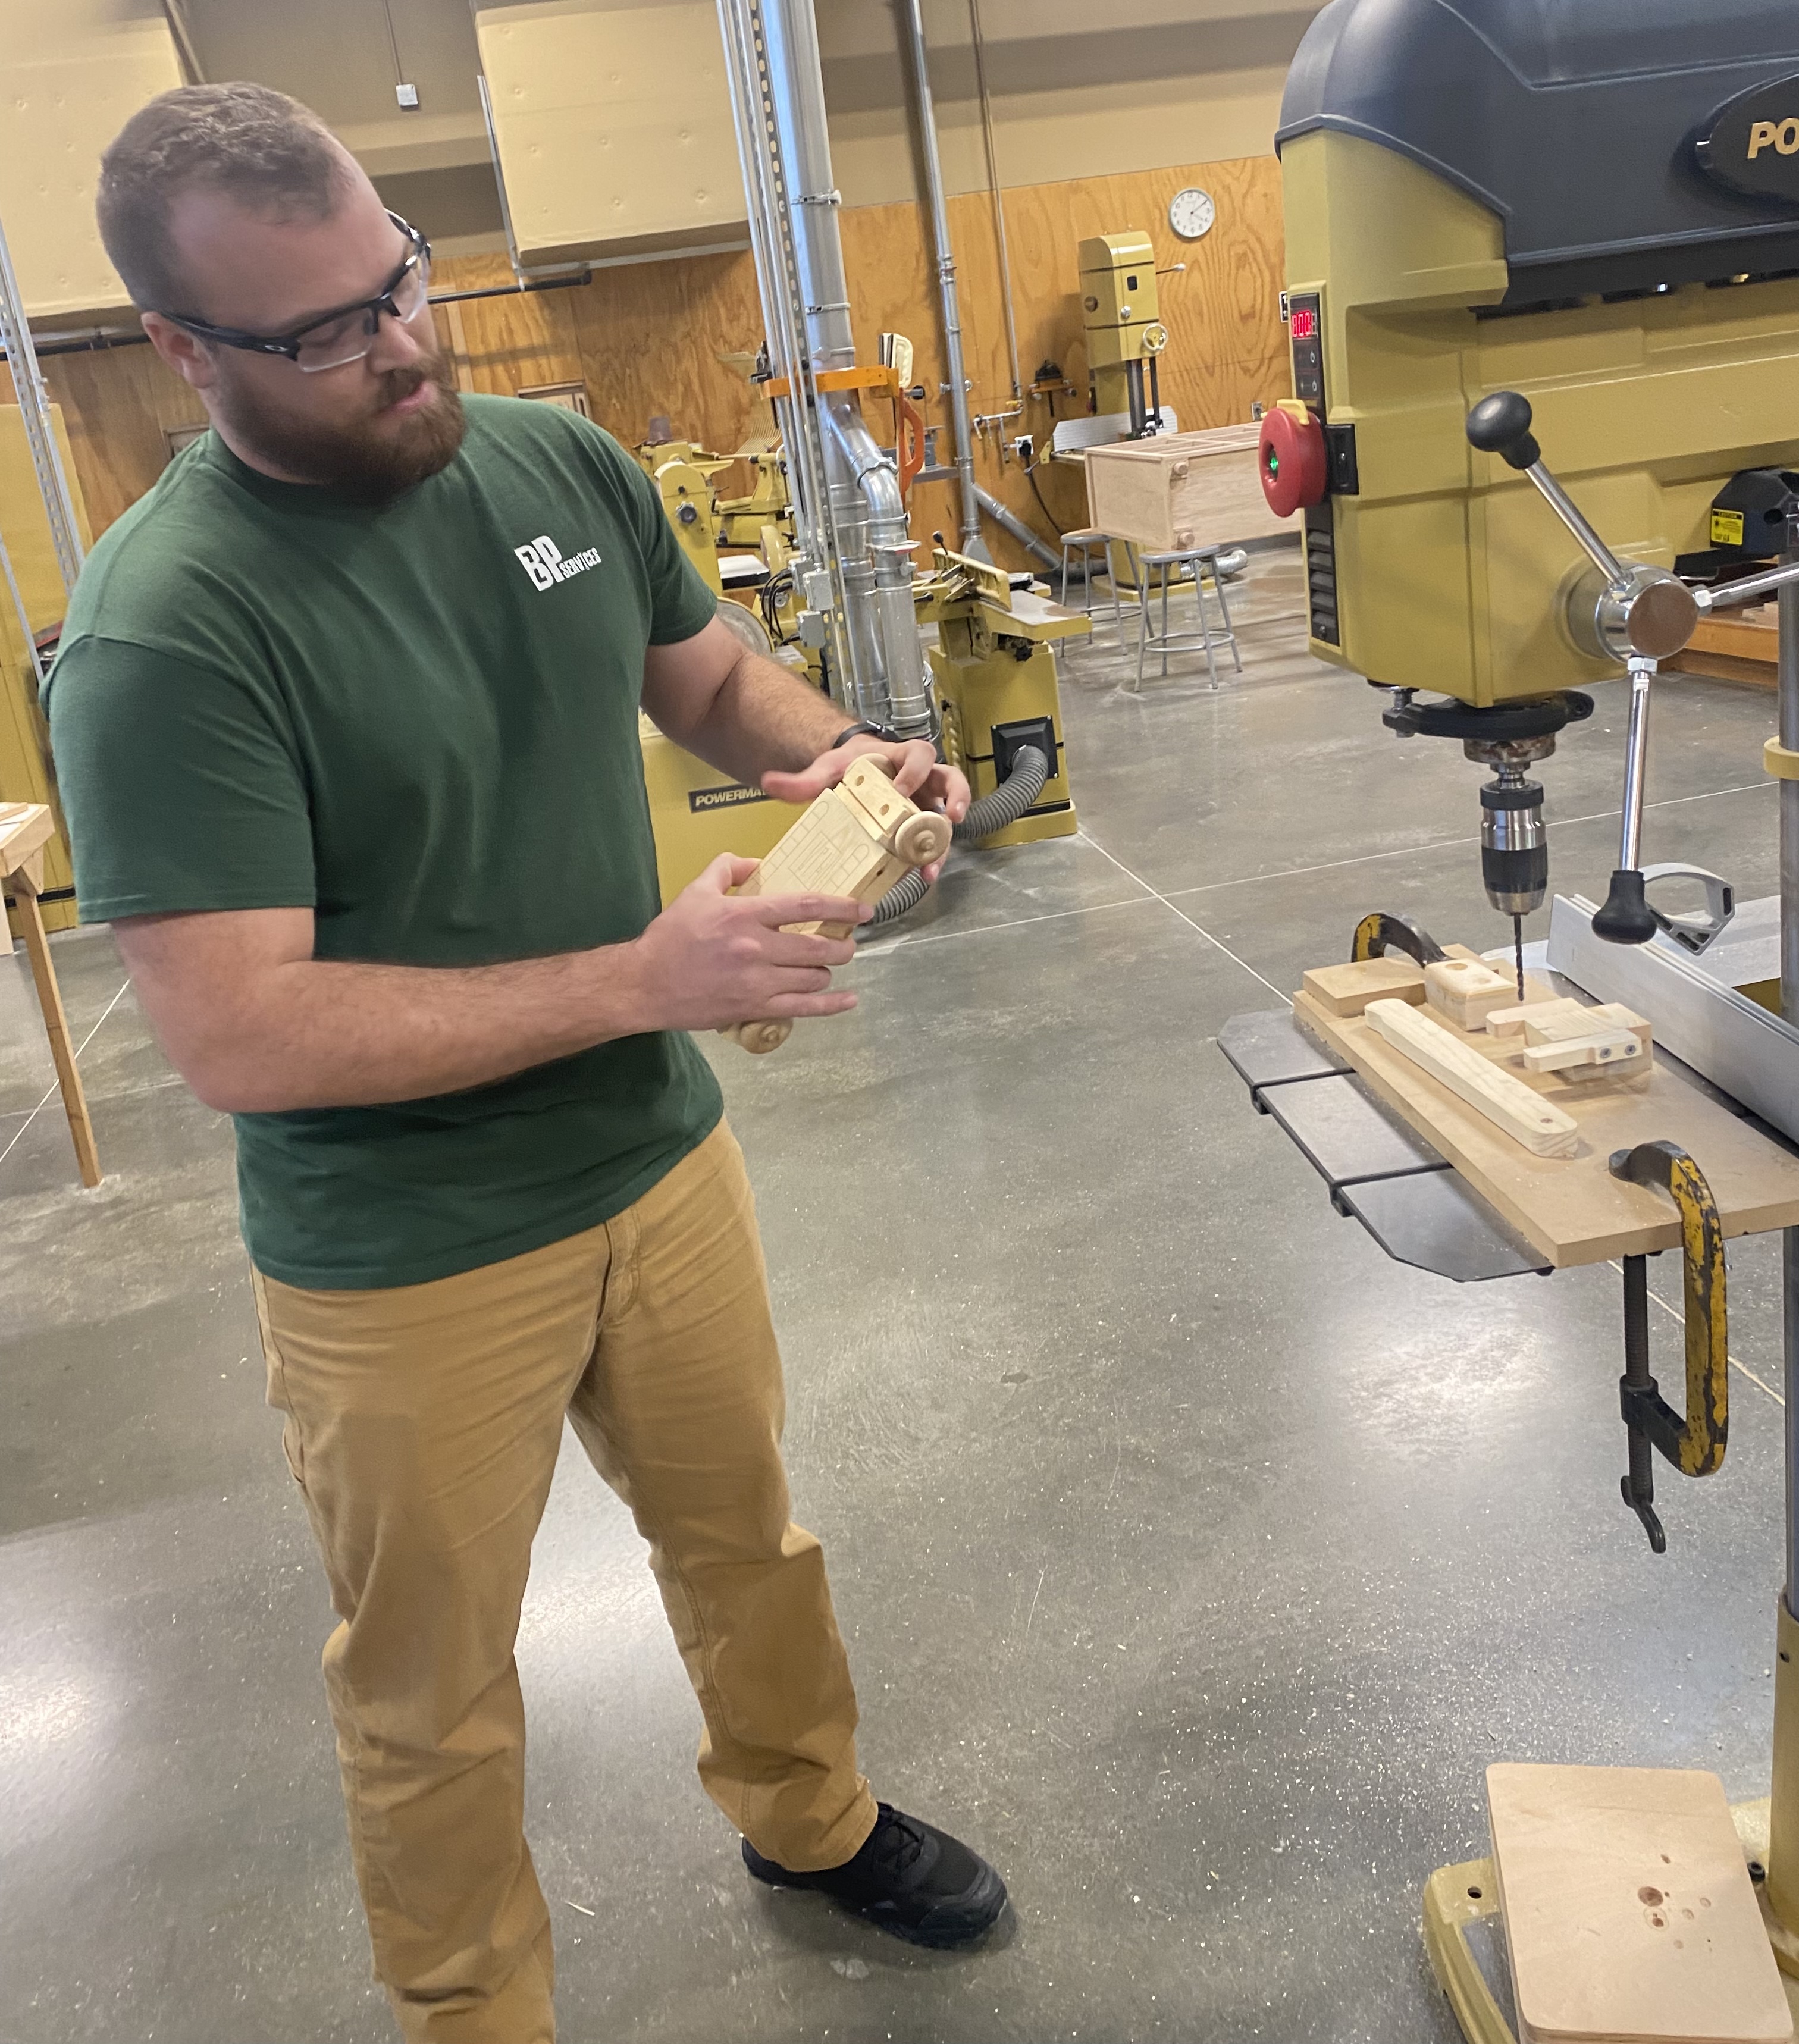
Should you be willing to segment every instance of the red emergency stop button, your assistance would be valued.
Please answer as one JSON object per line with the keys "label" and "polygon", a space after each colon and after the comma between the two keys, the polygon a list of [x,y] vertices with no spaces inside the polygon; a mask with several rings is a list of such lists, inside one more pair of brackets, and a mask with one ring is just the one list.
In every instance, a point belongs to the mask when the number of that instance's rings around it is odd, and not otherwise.
{"label": "red emergency stop button", "polygon": [[1286,517],[1301,509],[1322,501],[1327,491],[1328,454],[1324,430],[1318,418],[1308,409],[1301,416],[1278,405],[1266,414],[1262,422],[1259,451],[1260,478],[1267,501],[1277,516]]}

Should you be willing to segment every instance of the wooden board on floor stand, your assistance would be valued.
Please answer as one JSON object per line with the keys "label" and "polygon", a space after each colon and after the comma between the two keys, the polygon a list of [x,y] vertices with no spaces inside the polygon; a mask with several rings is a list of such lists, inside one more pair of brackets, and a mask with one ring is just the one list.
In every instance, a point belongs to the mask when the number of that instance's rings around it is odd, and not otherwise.
{"label": "wooden board on floor stand", "polygon": [[1520,2044],[1791,2044],[1793,2023],[1730,1808],[1719,1777],[1705,1770],[1500,1764],[1486,1770],[1493,1857],[1515,1994]]}
{"label": "wooden board on floor stand", "polygon": [[44,850],[56,832],[52,812],[47,805],[0,802],[0,876],[14,897],[83,1182],[90,1189],[100,1184],[102,1175],[90,1120],[38,903],[43,873]]}
{"label": "wooden board on floor stand", "polygon": [[[1362,1016],[1336,1016],[1304,992],[1295,999],[1295,1016],[1305,1030],[1359,1072],[1374,1091],[1457,1169],[1474,1189],[1555,1266],[1567,1267],[1678,1247],[1682,1235],[1675,1208],[1665,1194],[1612,1179],[1606,1167],[1610,1153],[1649,1140],[1671,1140],[1693,1155],[1712,1189],[1727,1238],[1799,1224],[1799,1158],[1711,1099],[1666,1061],[1647,1074],[1576,1080],[1509,1069],[1576,1120],[1580,1140],[1570,1158],[1536,1157],[1388,1043]],[[1511,1046],[1483,1032],[1459,1032],[1440,1019],[1440,1025],[1496,1061],[1507,1061]]]}

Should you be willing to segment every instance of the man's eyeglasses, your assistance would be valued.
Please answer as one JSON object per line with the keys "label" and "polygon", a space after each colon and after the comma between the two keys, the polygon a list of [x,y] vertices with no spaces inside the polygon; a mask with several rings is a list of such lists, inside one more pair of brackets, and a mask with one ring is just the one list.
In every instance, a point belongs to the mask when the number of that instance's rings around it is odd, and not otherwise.
{"label": "man's eyeglasses", "polygon": [[332,311],[285,335],[259,335],[172,314],[164,314],[173,324],[203,340],[238,349],[285,357],[305,373],[316,373],[363,359],[372,348],[384,312],[404,325],[414,321],[428,304],[430,247],[424,235],[390,210],[387,217],[409,238],[409,251],[383,290],[369,298]]}

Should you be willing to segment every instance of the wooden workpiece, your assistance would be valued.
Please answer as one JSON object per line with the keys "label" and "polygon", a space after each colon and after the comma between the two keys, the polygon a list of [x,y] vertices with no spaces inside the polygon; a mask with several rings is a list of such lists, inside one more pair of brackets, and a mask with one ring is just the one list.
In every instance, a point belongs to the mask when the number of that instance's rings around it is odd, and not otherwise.
{"label": "wooden workpiece", "polygon": [[1307,970],[1303,978],[1304,993],[1333,1016],[1347,1017],[1362,1015],[1370,1001],[1393,997],[1417,1005],[1425,1001],[1424,970],[1407,957],[1389,956]]}
{"label": "wooden workpiece", "polygon": [[1465,1031],[1483,1028],[1489,1014],[1501,1007],[1516,1005],[1516,980],[1513,975],[1503,974],[1480,959],[1451,956],[1431,963],[1424,970],[1427,1002]]}
{"label": "wooden workpiece", "polygon": [[1494,1868],[1507,1937],[1521,2044],[1791,2044],[1792,2018],[1721,1781],[1709,1771],[1497,1764],[1486,1771]]}
{"label": "wooden workpiece", "polygon": [[1492,1036],[1524,1039],[1527,1026],[1566,1013],[1586,1013],[1582,1004],[1568,997],[1556,997],[1545,1001],[1530,1001],[1490,1011],[1486,1019],[1484,1028]]}
{"label": "wooden workpiece", "polygon": [[1536,1157],[1386,1039],[1363,1016],[1336,1016],[1305,991],[1294,1001],[1301,1028],[1360,1074],[1370,1089],[1459,1170],[1473,1189],[1551,1264],[1563,1268],[1680,1247],[1678,1212],[1666,1194],[1611,1178],[1606,1164],[1611,1153],[1647,1140],[1670,1140],[1693,1155],[1713,1191],[1727,1238],[1799,1224],[1799,1158],[1701,1092],[1665,1061],[1648,1073],[1569,1081],[1559,1075],[1524,1073],[1509,1062],[1516,1040],[1457,1031],[1445,1020],[1415,1015],[1499,1063],[1576,1122],[1578,1139],[1572,1156]]}
{"label": "wooden workpiece", "polygon": [[102,1175],[90,1116],[38,903],[43,878],[45,849],[55,835],[54,814],[46,805],[0,802],[0,875],[13,896],[82,1181],[90,1189],[100,1184]]}
{"label": "wooden workpiece", "polygon": [[1446,1027],[1436,1014],[1418,1010],[1404,1001],[1384,1001],[1370,1003],[1363,1018],[1385,1040],[1536,1156],[1570,1156],[1578,1144],[1578,1128],[1573,1119],[1493,1060],[1467,1032]]}
{"label": "wooden workpiece", "polygon": [[1603,1004],[1590,1009],[1572,1001],[1549,1008],[1541,1006],[1524,1019],[1521,1059],[1525,1070],[1535,1073],[1559,1072],[1570,1078],[1583,1079],[1601,1074],[1616,1075],[1628,1066],[1635,1077],[1649,1070],[1653,1060],[1652,1029],[1647,1020],[1622,1004]]}
{"label": "wooden workpiece", "polygon": [[[1406,956],[1390,954],[1383,957],[1312,969],[1303,974],[1303,990],[1335,1016],[1359,1016],[1372,1000],[1392,997],[1417,1005],[1426,1001],[1426,970]],[[1526,975],[1526,993],[1532,1004],[1555,1000],[1551,990],[1534,975]],[[1447,958],[1485,965],[1479,955],[1463,946],[1446,947]],[[1509,997],[1516,996],[1516,977],[1506,978]]]}
{"label": "wooden workpiece", "polygon": [[[949,848],[953,829],[947,816],[921,809],[898,790],[884,764],[871,754],[852,759],[840,785],[824,790],[762,860],[755,873],[732,892],[747,897],[813,893],[877,904],[910,871],[940,859]],[[748,1022],[719,1032],[759,1055],[778,1048],[792,1031],[790,1020]],[[854,925],[812,921],[782,926],[789,930],[840,939],[850,936]]]}

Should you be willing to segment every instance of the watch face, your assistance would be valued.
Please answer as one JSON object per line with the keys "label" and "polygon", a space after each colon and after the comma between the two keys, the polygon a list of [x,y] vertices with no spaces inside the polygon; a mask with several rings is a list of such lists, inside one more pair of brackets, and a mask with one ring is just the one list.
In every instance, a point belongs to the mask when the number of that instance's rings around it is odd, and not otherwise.
{"label": "watch face", "polygon": [[1179,238],[1190,240],[1199,239],[1209,231],[1216,220],[1216,206],[1211,195],[1201,188],[1189,187],[1177,194],[1170,204],[1168,215],[1171,229]]}

